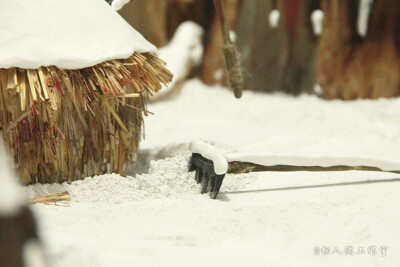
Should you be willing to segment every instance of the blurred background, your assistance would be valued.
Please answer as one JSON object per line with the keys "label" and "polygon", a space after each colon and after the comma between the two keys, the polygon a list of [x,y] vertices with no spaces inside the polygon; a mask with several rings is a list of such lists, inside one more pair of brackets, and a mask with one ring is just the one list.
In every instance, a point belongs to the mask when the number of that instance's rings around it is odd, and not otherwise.
{"label": "blurred background", "polygon": [[[236,41],[241,57],[246,89],[265,92],[282,91],[290,94],[315,93],[327,99],[345,99],[394,97],[399,95],[400,70],[399,59],[400,1],[396,0],[248,0],[224,0],[227,11],[227,19],[236,36]],[[186,21],[192,21],[200,25],[205,30],[201,41],[205,49],[200,63],[190,67],[190,75],[199,77],[204,83],[211,85],[219,83],[226,85],[226,80],[223,75],[224,64],[221,52],[222,39],[212,0],[135,0],[119,11],[121,15],[150,41],[159,47],[164,47],[170,42],[179,25]]]}

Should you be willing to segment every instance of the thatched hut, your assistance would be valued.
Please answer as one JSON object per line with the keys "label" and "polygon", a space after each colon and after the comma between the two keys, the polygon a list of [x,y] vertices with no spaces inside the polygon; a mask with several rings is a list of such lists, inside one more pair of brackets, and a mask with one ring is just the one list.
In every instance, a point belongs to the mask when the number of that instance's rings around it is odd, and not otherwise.
{"label": "thatched hut", "polygon": [[165,67],[165,63],[156,56],[156,49],[127,23],[103,0],[45,0],[39,1],[21,0],[3,1],[0,10],[0,133],[6,141],[13,155],[14,162],[25,184],[71,181],[85,177],[110,172],[121,172],[129,157],[136,153],[142,132],[143,115],[147,115],[146,106],[146,96],[156,92],[171,79],[172,75]]}

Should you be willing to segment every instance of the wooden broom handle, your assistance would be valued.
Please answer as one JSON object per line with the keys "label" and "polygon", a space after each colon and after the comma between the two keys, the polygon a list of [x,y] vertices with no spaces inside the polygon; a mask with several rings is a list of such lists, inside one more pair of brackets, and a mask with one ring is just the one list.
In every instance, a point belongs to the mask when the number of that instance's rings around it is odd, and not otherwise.
{"label": "wooden broom handle", "polygon": [[220,22],[224,45],[223,50],[225,60],[225,64],[228,75],[229,85],[234,91],[235,97],[239,99],[242,95],[243,87],[243,81],[241,73],[241,67],[238,54],[236,47],[232,41],[230,37],[229,26],[226,22],[225,9],[224,5],[223,0],[214,0],[214,3],[218,17]]}

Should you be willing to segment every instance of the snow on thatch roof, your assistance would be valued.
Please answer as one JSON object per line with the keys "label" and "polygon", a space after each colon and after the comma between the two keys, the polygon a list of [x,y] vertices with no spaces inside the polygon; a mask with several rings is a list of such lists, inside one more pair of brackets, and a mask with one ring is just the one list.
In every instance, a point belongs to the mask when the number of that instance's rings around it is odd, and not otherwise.
{"label": "snow on thatch roof", "polygon": [[103,0],[2,0],[0,4],[0,123],[1,134],[11,149],[22,182],[26,184],[70,181],[107,172],[122,172],[124,165],[133,154],[137,153],[142,131],[143,115],[148,115],[146,107],[147,96],[157,92],[171,80],[172,75],[165,67],[166,63],[155,55],[156,48],[146,40],[119,16],[117,12]]}
{"label": "snow on thatch roof", "polygon": [[134,29],[110,6],[103,0],[5,0],[0,2],[0,68],[6,68],[15,67],[33,69],[42,66],[49,66],[53,65],[59,68],[70,69],[78,69],[92,66],[102,62],[114,59],[124,59],[132,56],[134,52],[142,53],[147,52],[153,52],[157,49]]}

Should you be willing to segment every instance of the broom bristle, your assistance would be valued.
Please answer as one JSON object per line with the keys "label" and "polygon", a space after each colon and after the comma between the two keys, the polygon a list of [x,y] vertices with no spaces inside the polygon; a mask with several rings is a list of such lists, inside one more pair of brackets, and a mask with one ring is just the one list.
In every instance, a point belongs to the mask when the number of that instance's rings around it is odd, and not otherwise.
{"label": "broom bristle", "polygon": [[143,120],[143,114],[147,115],[146,106],[147,95],[158,91],[171,80],[172,75],[165,67],[165,62],[150,53],[141,54],[136,53],[127,59],[108,61],[88,68],[72,70],[60,69],[53,66],[36,69],[22,69],[18,68],[0,69],[0,131],[13,153],[15,163],[25,184],[38,183],[51,183],[77,180],[89,176],[111,172],[121,172],[129,157],[136,153],[141,136]]}

